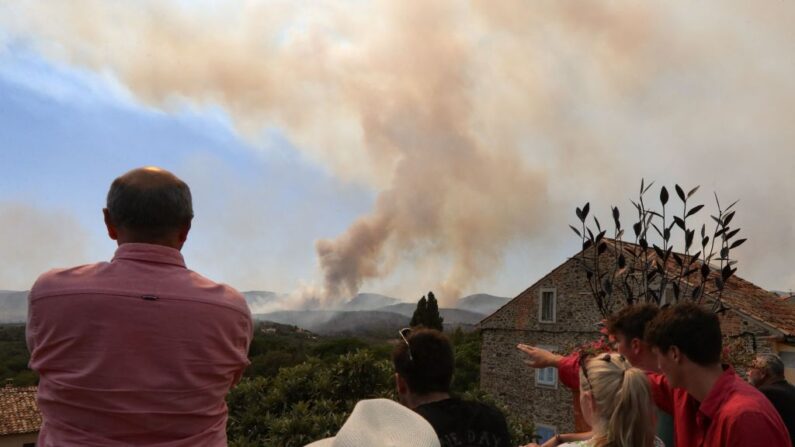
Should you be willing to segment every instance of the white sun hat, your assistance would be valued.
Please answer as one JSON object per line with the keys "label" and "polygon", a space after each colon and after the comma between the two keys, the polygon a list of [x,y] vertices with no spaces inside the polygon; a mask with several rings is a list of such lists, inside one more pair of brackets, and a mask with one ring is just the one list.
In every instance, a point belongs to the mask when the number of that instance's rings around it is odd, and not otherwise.
{"label": "white sun hat", "polygon": [[359,401],[352,412],[335,437],[323,439],[307,445],[307,447],[441,447],[438,438],[432,426],[420,415],[398,403],[388,399],[373,399]]}

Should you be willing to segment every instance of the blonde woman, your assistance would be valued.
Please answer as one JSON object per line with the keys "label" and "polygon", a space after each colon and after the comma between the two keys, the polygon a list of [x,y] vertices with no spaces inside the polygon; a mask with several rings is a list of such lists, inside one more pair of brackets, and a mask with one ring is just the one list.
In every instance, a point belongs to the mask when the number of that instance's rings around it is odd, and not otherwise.
{"label": "blonde woman", "polygon": [[[586,361],[582,356],[580,363],[580,403],[584,419],[592,428],[592,434],[589,439],[560,444],[560,436],[550,440],[543,446],[622,447],[664,447],[662,441],[655,437],[655,415],[650,386],[646,375],[642,370],[632,367],[623,356],[614,353],[599,355]],[[528,447],[537,446],[531,443]]]}

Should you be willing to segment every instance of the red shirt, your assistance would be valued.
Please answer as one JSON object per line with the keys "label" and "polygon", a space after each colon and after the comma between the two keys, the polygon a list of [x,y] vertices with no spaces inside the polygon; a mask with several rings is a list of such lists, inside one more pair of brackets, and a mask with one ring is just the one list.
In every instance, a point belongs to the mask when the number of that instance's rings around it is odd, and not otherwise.
{"label": "red shirt", "polygon": [[39,278],[30,292],[27,339],[31,354],[30,367],[39,373],[38,400],[43,419],[37,446],[100,446],[143,445],[163,447],[192,446],[225,446],[227,410],[225,397],[230,387],[238,381],[248,363],[247,353],[252,334],[251,316],[244,298],[231,287],[217,284],[187,269],[179,250],[151,244],[123,244],[118,248],[113,261],[48,272]]}
{"label": "red shirt", "polygon": [[[717,381],[701,404],[683,388],[671,388],[665,376],[659,373],[646,372],[650,381],[655,404],[663,410],[673,414],[676,447],[790,447],[791,443],[785,426],[779,415],[764,395],[737,376],[732,368],[728,367]],[[579,367],[577,354],[562,358],[558,365],[561,382],[570,387],[579,387]]]}

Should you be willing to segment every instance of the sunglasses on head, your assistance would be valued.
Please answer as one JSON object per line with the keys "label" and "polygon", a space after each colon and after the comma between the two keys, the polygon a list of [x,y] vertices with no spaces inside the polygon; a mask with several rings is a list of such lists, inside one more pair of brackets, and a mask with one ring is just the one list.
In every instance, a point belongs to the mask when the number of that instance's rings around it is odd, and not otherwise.
{"label": "sunglasses on head", "polygon": [[[590,390],[591,388],[591,384],[588,375],[586,364],[587,360],[591,356],[586,353],[582,352],[579,356],[578,360],[580,368],[587,383]],[[612,359],[611,354],[607,353],[595,358],[599,360],[611,363]],[[618,359],[622,362],[626,361],[622,355],[618,355]]]}
{"label": "sunglasses on head", "polygon": [[413,355],[412,357],[411,347],[407,339],[411,332],[411,328],[404,328],[399,330],[399,334],[405,344],[406,344],[409,358],[410,361],[413,361]]}

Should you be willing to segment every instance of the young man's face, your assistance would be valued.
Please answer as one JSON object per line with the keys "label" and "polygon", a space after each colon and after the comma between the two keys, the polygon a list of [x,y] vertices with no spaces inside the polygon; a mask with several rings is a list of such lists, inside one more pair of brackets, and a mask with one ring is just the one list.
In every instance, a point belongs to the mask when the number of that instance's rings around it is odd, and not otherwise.
{"label": "young man's face", "polygon": [[610,335],[614,342],[614,347],[618,353],[629,359],[628,355],[631,349],[629,342],[624,334],[619,332]]}
{"label": "young man's face", "polygon": [[655,347],[652,350],[656,357],[658,366],[661,371],[666,377],[671,387],[683,387],[681,362],[679,362],[679,357],[678,349],[672,347],[664,354],[659,348]]}
{"label": "young man's face", "polygon": [[614,341],[614,349],[628,360],[631,365],[639,365],[640,349],[640,340],[634,339],[630,339],[620,331],[610,335]]}

